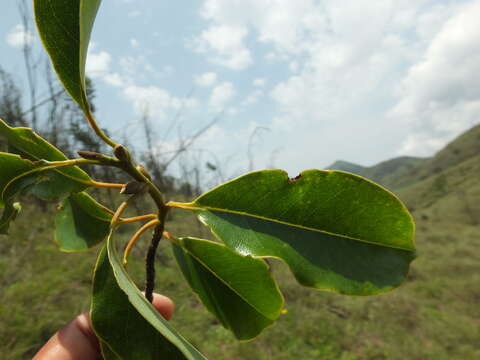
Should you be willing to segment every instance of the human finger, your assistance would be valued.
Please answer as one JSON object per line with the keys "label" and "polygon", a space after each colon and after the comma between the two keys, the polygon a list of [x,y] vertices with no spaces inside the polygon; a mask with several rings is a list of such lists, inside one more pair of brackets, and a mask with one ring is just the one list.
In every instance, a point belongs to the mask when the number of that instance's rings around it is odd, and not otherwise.
{"label": "human finger", "polygon": [[[34,357],[33,360],[92,360],[101,359],[100,347],[90,322],[89,314],[87,312],[78,316],[63,328],[53,335]],[[152,304],[166,320],[170,320],[174,311],[174,303],[167,297],[155,293]]]}

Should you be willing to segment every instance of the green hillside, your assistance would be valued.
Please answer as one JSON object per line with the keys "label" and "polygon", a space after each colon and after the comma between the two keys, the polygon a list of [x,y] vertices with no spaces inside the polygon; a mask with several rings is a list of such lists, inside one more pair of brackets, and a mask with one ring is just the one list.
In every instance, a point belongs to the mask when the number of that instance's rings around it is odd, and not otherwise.
{"label": "green hillside", "polygon": [[353,173],[358,175],[365,176],[365,172],[369,169],[366,167],[364,167],[356,164],[341,160],[338,160],[333,164],[326,168],[333,170],[339,170]]}
{"label": "green hillside", "polygon": [[439,174],[448,169],[457,166],[463,162],[480,155],[480,126],[479,124],[458,137],[437,153],[432,158],[421,158],[404,156],[384,161],[371,167],[367,167],[344,161],[337,161],[333,164],[327,167],[327,169],[347,171],[363,176],[381,184],[395,191],[425,180],[433,175]]}
{"label": "green hillside", "polygon": [[399,179],[403,179],[409,176],[413,170],[418,168],[430,160],[426,158],[409,157],[405,156],[384,161],[371,167],[365,167],[344,161],[337,161],[333,164],[327,167],[327,169],[351,172],[370,179],[374,181],[390,188],[395,187]]}
{"label": "green hillside", "polygon": [[430,158],[400,157],[385,161],[371,167],[366,167],[342,161],[336,162],[329,168],[353,172],[379,183],[394,191],[407,205],[414,213],[422,217],[423,221],[438,221],[446,224],[469,225],[480,226],[480,126],[479,124],[458,137]]}
{"label": "green hillside", "polygon": [[425,180],[433,175],[439,174],[444,171],[454,167],[468,160],[480,156],[480,125],[477,125],[457,138],[440,151],[433,157],[428,159],[423,163],[412,169],[402,177],[399,177],[390,182],[391,187],[396,189],[411,185],[417,182]]}
{"label": "green hillside", "polygon": [[[359,172],[390,187],[412,210],[417,225],[416,242],[419,256],[414,262],[407,282],[395,291],[376,297],[351,297],[300,288],[284,264],[272,260],[272,269],[285,295],[288,312],[253,342],[239,343],[211,317],[187,287],[174,262],[167,242],[162,242],[157,263],[157,290],[171,297],[176,302],[176,314],[171,322],[211,359],[226,360],[406,360],[480,360],[480,202],[480,127],[477,126],[458,138],[430,159],[398,158],[367,168],[344,162],[335,163],[339,169]],[[12,236],[0,240],[0,358],[6,360],[29,359],[50,335],[74,316],[88,307],[91,271],[97,252],[67,254],[58,252],[51,233],[54,204],[48,205],[46,212],[32,202],[12,227]],[[180,236],[193,232],[202,237],[210,236],[202,226],[192,218],[185,218],[182,212],[174,212],[172,232]],[[141,238],[143,245],[136,249],[130,268],[140,285],[144,279],[142,259],[148,240]],[[127,241],[128,232],[120,235]]]}

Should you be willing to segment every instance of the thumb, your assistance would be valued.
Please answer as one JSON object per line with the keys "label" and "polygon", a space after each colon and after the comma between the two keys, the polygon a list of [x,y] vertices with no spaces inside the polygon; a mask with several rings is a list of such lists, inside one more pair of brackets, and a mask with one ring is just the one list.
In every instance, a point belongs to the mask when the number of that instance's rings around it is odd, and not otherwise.
{"label": "thumb", "polygon": [[[50,339],[40,350],[34,357],[33,360],[87,360],[102,359],[99,344],[92,327],[88,313],[83,313],[74,319],[50,338]],[[153,305],[160,313],[164,318],[168,320],[172,317],[174,309],[174,303],[168,298],[158,294],[154,294]]]}

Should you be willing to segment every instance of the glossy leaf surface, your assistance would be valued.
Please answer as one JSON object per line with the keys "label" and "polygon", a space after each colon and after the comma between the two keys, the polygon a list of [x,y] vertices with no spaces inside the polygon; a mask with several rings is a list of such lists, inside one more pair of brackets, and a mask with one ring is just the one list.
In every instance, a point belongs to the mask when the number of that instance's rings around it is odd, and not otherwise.
{"label": "glossy leaf surface", "polygon": [[75,181],[74,179],[66,178],[54,170],[43,170],[41,165],[36,167],[37,168],[19,175],[6,185],[3,194],[3,198],[11,198],[21,192],[25,194],[33,195],[44,200],[55,200],[63,198],[73,193],[76,193],[84,190],[88,187],[84,183]]}
{"label": "glossy leaf surface", "polygon": [[13,180],[20,174],[25,173],[35,168],[34,164],[31,161],[23,159],[19,156],[14,154],[4,153],[0,153],[0,208],[4,207],[6,203],[6,199],[3,194],[9,183]]}
{"label": "glossy leaf surface", "polygon": [[109,236],[107,243],[100,253],[94,275],[93,296],[91,313],[92,323],[97,334],[102,341],[103,346],[108,345],[108,349],[104,354],[106,359],[145,360],[152,359],[169,359],[206,360],[197,350],[175,331],[171,325],[158,313],[138,289],[125,270],[115,248],[113,238]]}
{"label": "glossy leaf surface", "polygon": [[82,193],[74,194],[62,201],[57,212],[55,222],[55,239],[61,250],[69,252],[86,250],[96,245],[105,239],[109,233],[112,214],[109,210],[97,202],[90,196],[83,191]]}
{"label": "glossy leaf surface", "polygon": [[[6,138],[10,146],[29,157],[35,160],[60,161],[68,160],[67,157],[58,149],[30,129],[21,127],[14,128],[7,125],[4,121],[0,119],[0,134]],[[72,166],[73,167],[68,167],[56,169],[55,172],[62,174],[66,178],[72,179],[77,182],[81,182],[88,184],[91,180],[87,173],[78,167]]]}
{"label": "glossy leaf surface", "polygon": [[17,155],[6,153],[0,153],[0,165],[5,168],[0,175],[0,205],[13,199],[15,195],[21,192],[33,195],[45,200],[57,199],[68,195],[72,193],[84,190],[87,186],[83,183],[70,178],[67,178],[53,170],[43,170],[45,166],[36,164]]}
{"label": "glossy leaf surface", "polygon": [[408,272],[409,264],[415,256],[413,239],[414,225],[410,215],[404,206],[394,195],[377,185],[363,178],[347,173],[335,171],[307,170],[295,179],[289,179],[284,171],[269,170],[251,173],[216,188],[183,207],[196,210],[201,221],[211,228],[217,237],[241,254],[263,257],[276,257],[286,262],[300,283],[304,285],[346,294],[369,295],[388,291],[402,283]]}
{"label": "glossy leaf surface", "polygon": [[68,92],[84,111],[88,111],[85,88],[85,65],[89,41],[95,17],[101,2],[100,0],[34,0],[35,18],[40,36],[59,78]]}
{"label": "glossy leaf surface", "polygon": [[22,158],[18,155],[0,152],[0,208],[4,208],[0,222],[0,233],[4,234],[8,232],[9,223],[14,220],[19,211],[19,204],[14,205],[14,198],[20,193],[32,194],[43,199],[57,199],[85,189],[85,185],[72,180],[52,170],[44,171],[37,171],[43,168],[28,160]]}
{"label": "glossy leaf surface", "polygon": [[244,340],[252,339],[268,326],[278,317],[283,306],[283,299],[275,282],[268,271],[268,267],[263,260],[237,254],[222,244],[193,238],[182,238],[178,240],[181,245],[174,245],[174,253],[182,272],[192,288],[210,312],[218,318],[224,327],[232,331],[238,339]]}

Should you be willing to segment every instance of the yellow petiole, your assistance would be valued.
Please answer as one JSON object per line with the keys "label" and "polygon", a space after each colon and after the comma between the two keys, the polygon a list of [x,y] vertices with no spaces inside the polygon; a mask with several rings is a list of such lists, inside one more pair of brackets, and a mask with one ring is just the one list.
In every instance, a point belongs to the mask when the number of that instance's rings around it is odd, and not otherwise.
{"label": "yellow petiole", "polygon": [[123,266],[127,266],[128,261],[128,257],[133,247],[137,241],[140,236],[146,231],[151,228],[154,227],[160,223],[160,220],[156,219],[147,223],[140,228],[133,236],[130,240],[125,249],[123,259]]}

